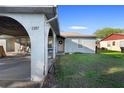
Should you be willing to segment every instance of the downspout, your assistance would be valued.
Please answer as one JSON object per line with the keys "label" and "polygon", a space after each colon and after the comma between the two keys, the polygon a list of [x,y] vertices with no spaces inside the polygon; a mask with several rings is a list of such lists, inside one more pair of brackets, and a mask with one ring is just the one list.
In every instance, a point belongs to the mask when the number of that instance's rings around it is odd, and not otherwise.
{"label": "downspout", "polygon": [[48,23],[49,23],[54,20],[57,19],[58,15],[55,15],[54,17],[46,21]]}

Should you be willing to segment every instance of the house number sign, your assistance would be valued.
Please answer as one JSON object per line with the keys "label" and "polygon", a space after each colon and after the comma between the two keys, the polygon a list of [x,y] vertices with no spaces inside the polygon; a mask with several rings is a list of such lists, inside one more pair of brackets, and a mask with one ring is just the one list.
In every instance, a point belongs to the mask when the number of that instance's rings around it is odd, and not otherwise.
{"label": "house number sign", "polygon": [[33,25],[32,30],[39,30],[39,26],[34,26]]}

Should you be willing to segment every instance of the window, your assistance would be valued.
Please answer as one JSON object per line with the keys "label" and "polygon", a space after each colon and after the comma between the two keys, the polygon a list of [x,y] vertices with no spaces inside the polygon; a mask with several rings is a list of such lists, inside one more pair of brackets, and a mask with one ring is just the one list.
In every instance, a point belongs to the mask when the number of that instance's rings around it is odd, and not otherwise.
{"label": "window", "polygon": [[82,39],[78,39],[78,48],[83,48],[82,43]]}
{"label": "window", "polygon": [[115,41],[114,42],[113,40],[112,45],[115,46]]}
{"label": "window", "polygon": [[109,40],[107,43],[107,47],[111,47],[111,42]]}
{"label": "window", "polygon": [[14,52],[15,50],[15,39],[7,39],[6,42],[6,51],[9,52]]}
{"label": "window", "polygon": [[119,41],[121,42],[118,42],[120,47],[124,47],[124,41]]}

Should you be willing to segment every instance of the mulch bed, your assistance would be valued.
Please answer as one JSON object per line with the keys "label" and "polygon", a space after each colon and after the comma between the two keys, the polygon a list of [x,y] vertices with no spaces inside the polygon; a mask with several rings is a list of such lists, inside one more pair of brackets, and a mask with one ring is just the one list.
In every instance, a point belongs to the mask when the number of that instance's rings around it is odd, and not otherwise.
{"label": "mulch bed", "polygon": [[48,75],[47,75],[43,84],[43,88],[57,88],[57,85],[55,77],[55,62],[50,68],[48,72]]}

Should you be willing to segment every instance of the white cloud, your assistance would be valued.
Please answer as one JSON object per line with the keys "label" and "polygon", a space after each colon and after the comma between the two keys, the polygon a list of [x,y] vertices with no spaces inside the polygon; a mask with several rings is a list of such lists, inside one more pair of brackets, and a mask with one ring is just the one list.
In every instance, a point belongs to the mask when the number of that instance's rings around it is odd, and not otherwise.
{"label": "white cloud", "polygon": [[88,29],[87,27],[83,26],[70,26],[69,29],[79,30],[83,30]]}

